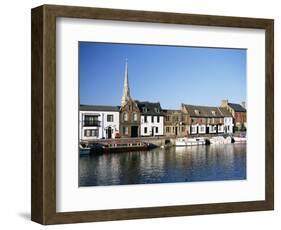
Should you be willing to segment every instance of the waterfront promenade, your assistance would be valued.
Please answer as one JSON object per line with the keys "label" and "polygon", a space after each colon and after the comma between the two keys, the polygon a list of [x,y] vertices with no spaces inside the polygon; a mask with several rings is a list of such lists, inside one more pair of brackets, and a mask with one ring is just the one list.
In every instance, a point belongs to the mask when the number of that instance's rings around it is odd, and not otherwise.
{"label": "waterfront promenade", "polygon": [[[137,143],[142,142],[151,144],[161,147],[159,146],[171,145],[175,144],[176,139],[181,137],[171,136],[151,136],[149,137],[136,137],[126,138],[106,139],[95,139],[84,141],[80,141],[81,144],[97,144],[95,143],[104,144],[112,144],[133,143]],[[195,135],[187,137],[189,138],[196,138],[198,137],[203,138],[208,142],[206,143],[210,143],[210,138],[217,136],[219,136],[216,134],[207,134],[203,136],[201,135]],[[240,135],[240,132],[236,132],[235,135]],[[223,135],[224,137],[229,136],[227,135]]]}

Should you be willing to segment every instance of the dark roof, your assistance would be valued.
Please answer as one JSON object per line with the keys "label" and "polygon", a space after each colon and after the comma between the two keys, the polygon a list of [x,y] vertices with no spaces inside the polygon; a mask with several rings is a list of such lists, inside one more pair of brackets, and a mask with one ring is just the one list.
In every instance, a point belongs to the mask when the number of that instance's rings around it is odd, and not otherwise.
{"label": "dark roof", "polygon": [[141,114],[146,115],[163,115],[162,109],[160,103],[158,102],[153,102],[143,101],[143,102],[135,100],[137,101],[135,101],[137,104]]}
{"label": "dark roof", "polygon": [[191,117],[208,117],[212,118],[230,117],[232,116],[231,113],[224,108],[218,107],[207,106],[203,106],[191,105],[183,104]]}
{"label": "dark roof", "polygon": [[170,109],[163,109],[161,110],[165,113],[180,113],[181,111],[182,110]]}
{"label": "dark roof", "polygon": [[120,108],[119,106],[112,106],[96,105],[80,105],[80,111],[106,111],[119,112]]}
{"label": "dark roof", "polygon": [[246,109],[239,104],[232,103],[228,103],[229,106],[236,112],[246,112]]}

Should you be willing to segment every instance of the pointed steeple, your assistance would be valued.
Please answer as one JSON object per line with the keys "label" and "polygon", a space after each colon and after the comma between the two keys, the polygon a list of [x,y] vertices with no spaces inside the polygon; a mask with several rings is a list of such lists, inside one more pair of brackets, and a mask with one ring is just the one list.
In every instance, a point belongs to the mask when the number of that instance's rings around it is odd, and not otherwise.
{"label": "pointed steeple", "polygon": [[124,106],[127,102],[130,98],[131,100],[130,93],[129,85],[128,76],[128,65],[127,60],[126,58],[125,68],[124,83],[123,90],[123,94],[121,102],[121,106]]}

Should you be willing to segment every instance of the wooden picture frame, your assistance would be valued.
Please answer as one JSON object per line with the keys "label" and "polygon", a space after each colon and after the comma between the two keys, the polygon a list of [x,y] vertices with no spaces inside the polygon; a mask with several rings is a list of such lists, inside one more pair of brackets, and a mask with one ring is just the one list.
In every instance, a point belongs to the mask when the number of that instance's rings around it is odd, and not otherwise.
{"label": "wooden picture frame", "polygon": [[[274,20],[266,19],[231,17],[187,14],[137,11],[96,8],[49,5],[45,5],[32,9],[32,131],[32,190],[31,220],[43,224],[57,224],[83,222],[102,221],[165,217],[223,213],[268,210],[274,210],[274,76],[273,72],[274,66]],[[93,211],[61,212],[56,212],[56,21],[56,17],[66,17],[91,19],[114,20],[137,22],[162,23],[227,27],[247,28],[264,29],[266,38],[265,51],[266,80],[265,85],[266,91],[265,106],[266,130],[265,141],[266,145],[265,174],[266,180],[265,185],[265,201],[238,202],[207,204],[138,208]]]}

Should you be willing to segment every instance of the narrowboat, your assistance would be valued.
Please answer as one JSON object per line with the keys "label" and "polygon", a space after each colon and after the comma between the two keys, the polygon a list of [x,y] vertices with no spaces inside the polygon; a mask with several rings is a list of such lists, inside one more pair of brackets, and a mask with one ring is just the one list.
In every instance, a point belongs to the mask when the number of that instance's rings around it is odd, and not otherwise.
{"label": "narrowboat", "polygon": [[156,145],[146,143],[142,142],[136,142],[132,143],[111,143],[103,146],[103,152],[105,153],[112,152],[116,152],[133,151],[139,151],[151,149],[157,147]]}

